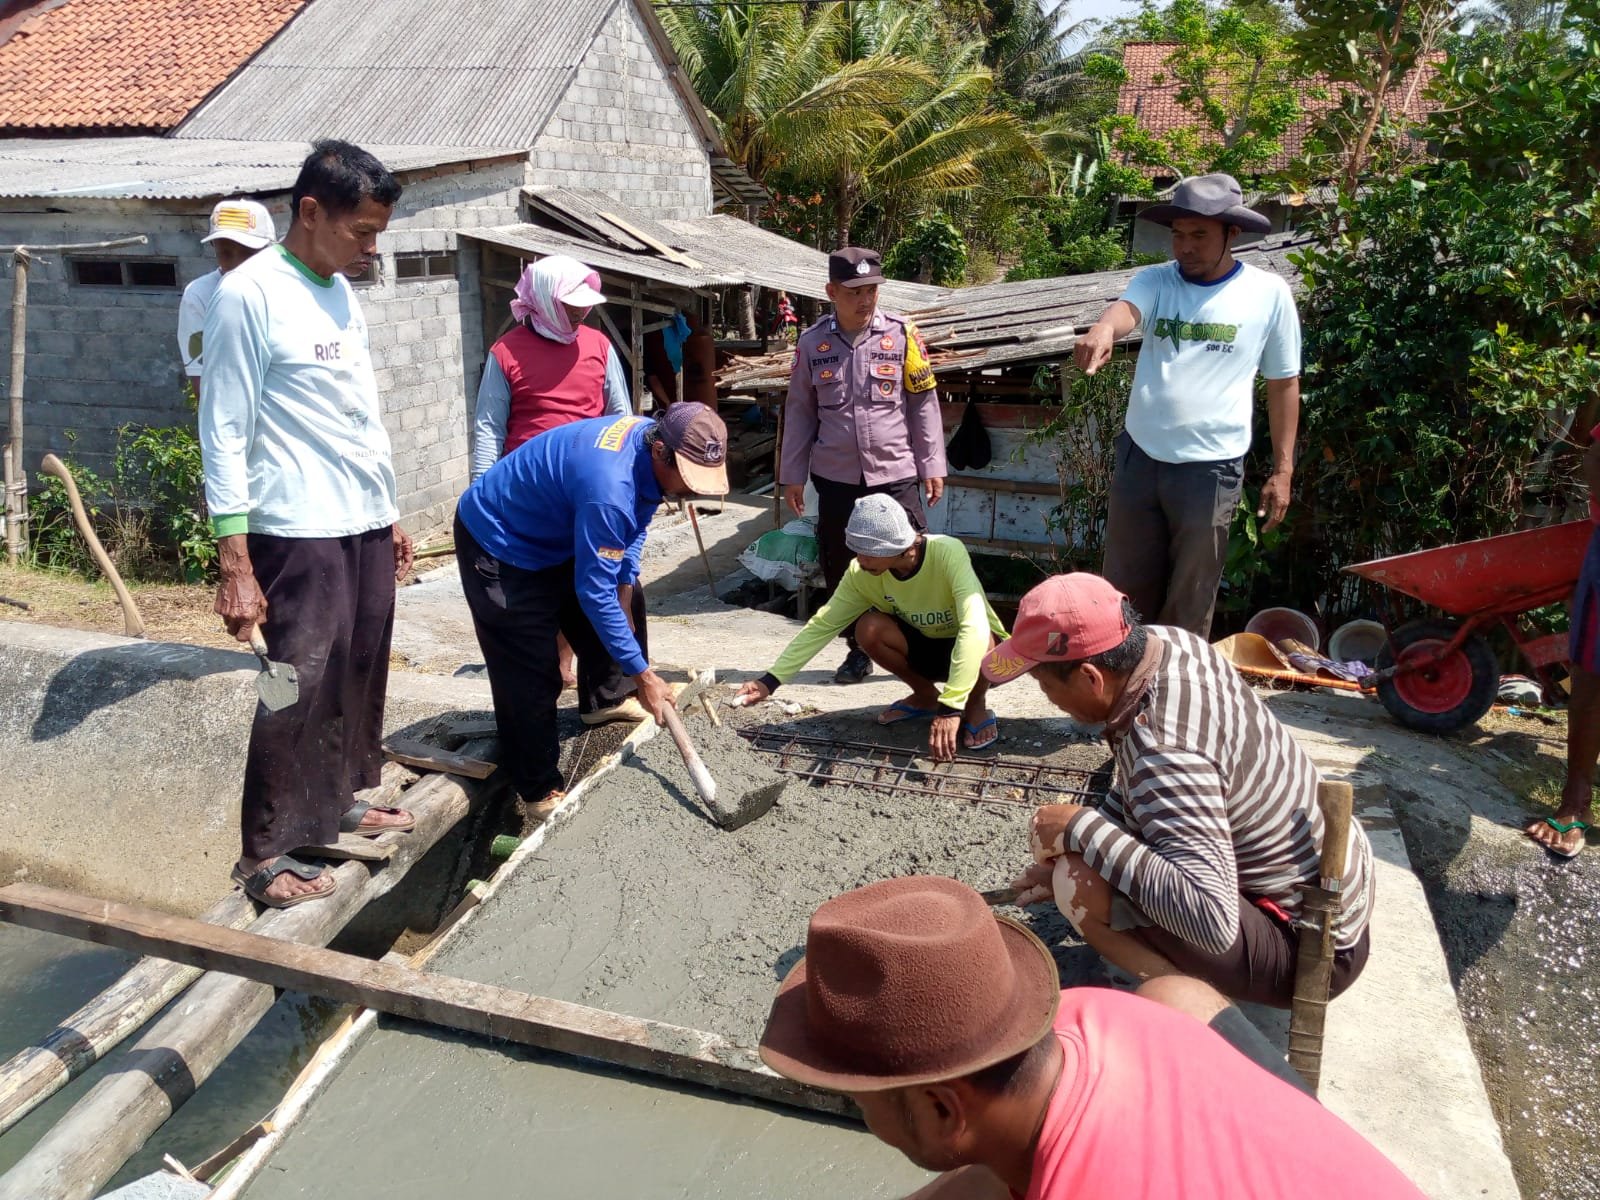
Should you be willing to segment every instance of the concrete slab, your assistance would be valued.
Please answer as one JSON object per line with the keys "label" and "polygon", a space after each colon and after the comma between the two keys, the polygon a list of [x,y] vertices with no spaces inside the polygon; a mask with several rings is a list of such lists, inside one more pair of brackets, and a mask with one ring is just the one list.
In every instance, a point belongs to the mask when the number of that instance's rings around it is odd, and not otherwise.
{"label": "concrete slab", "polygon": [[[0,776],[0,880],[20,878],[194,915],[230,888],[228,873],[238,853],[238,804],[258,667],[253,655],[12,622],[0,622],[0,758],[8,767]],[[486,683],[401,673],[391,676],[386,731],[412,730],[446,713],[483,711],[490,707]]]}
{"label": "concrete slab", "polygon": [[[1325,1098],[1331,1107],[1393,1158],[1434,1197],[1512,1200],[1519,1195],[1459,1006],[1426,894],[1414,870],[1388,798],[1395,790],[1431,806],[1441,822],[1460,824],[1514,819],[1518,812],[1489,768],[1445,742],[1400,728],[1377,703],[1344,694],[1277,693],[1268,703],[1323,768],[1356,784],[1358,809],[1376,852],[1379,893],[1372,957],[1362,979],[1331,1010],[1325,1071]],[[801,624],[777,615],[713,603],[703,588],[651,600],[651,648],[658,661],[716,670],[719,680],[740,680],[761,673]],[[866,722],[872,712],[900,697],[903,685],[880,673],[863,683],[842,688],[831,683],[831,673],[844,654],[843,642],[828,647],[778,698],[830,713],[860,711],[866,737],[875,732]],[[1073,734],[1073,725],[1050,706],[1036,686],[1025,680],[990,694],[1007,741],[1001,753],[1026,754],[1034,744]],[[1251,1015],[1280,1041],[1286,1038],[1287,1015],[1259,1009]],[[441,580],[434,603],[445,609],[462,603]],[[465,648],[458,641],[455,652],[475,653],[469,628]],[[1421,1105],[1432,1115],[1426,1123],[1415,1120]]]}

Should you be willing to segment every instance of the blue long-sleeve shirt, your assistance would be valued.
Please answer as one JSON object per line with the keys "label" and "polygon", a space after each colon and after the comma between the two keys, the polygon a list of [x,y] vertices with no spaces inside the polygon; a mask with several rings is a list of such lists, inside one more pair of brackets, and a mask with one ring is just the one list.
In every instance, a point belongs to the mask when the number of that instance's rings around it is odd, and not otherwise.
{"label": "blue long-sleeve shirt", "polygon": [[662,499],[645,436],[655,422],[636,416],[604,417],[577,421],[549,430],[514,449],[471,484],[458,503],[458,515],[473,538],[491,557],[530,572],[572,561],[579,602],[608,652],[627,675],[638,675],[649,667],[616,596],[618,585],[636,583],[648,525]]}

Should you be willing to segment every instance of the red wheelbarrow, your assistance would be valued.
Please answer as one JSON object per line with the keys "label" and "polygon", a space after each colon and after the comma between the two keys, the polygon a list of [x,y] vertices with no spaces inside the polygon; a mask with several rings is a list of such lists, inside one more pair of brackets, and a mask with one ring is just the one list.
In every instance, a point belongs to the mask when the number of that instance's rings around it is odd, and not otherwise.
{"label": "red wheelbarrow", "polygon": [[1443,611],[1453,620],[1420,619],[1395,628],[1385,599],[1382,608],[1389,641],[1378,657],[1376,672],[1361,679],[1362,691],[1376,694],[1391,714],[1407,727],[1433,733],[1450,733],[1480,719],[1492,706],[1499,686],[1500,668],[1484,633],[1497,624],[1503,626],[1541,683],[1547,701],[1553,699],[1555,678],[1551,668],[1568,661],[1568,634],[1525,634],[1517,618],[1528,611],[1567,599],[1573,592],[1594,526],[1586,519],[1365,562],[1344,569]]}

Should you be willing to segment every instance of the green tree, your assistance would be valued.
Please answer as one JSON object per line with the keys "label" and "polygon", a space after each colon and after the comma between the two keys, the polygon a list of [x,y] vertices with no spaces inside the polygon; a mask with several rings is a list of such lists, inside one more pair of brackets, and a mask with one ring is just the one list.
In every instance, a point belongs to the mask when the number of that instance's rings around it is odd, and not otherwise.
{"label": "green tree", "polygon": [[[1203,0],[1175,0],[1164,10],[1148,9],[1133,20],[1130,31],[1142,40],[1173,43],[1157,82],[1174,84],[1176,102],[1193,117],[1192,122],[1159,134],[1145,130],[1133,115],[1107,117],[1103,124],[1119,155],[1152,173],[1177,177],[1222,170],[1244,179],[1259,176],[1282,150],[1282,136],[1301,115],[1301,74],[1292,56],[1280,9],[1272,5],[1208,7]],[[1101,53],[1085,66],[1094,77],[1117,84],[1127,80],[1120,58]]]}
{"label": "green tree", "polygon": [[1039,152],[1021,118],[995,104],[994,75],[982,60],[988,45],[980,37],[954,43],[936,6],[888,0],[810,5],[756,5],[662,9],[664,23],[699,95],[717,119],[734,158],[761,181],[786,192],[824,195],[833,214],[833,241],[845,244],[864,209],[878,213],[879,236],[897,230],[903,219],[1002,178],[1015,177],[1039,161]]}
{"label": "green tree", "polygon": [[1325,118],[1317,135],[1311,139],[1302,182],[1333,178],[1344,192],[1353,193],[1371,165],[1375,149],[1382,148],[1388,157],[1415,157],[1418,147],[1407,114],[1422,82],[1420,67],[1453,26],[1458,0],[1294,0],[1303,25],[1292,34],[1294,57],[1302,77],[1326,79],[1339,103]]}
{"label": "green tree", "polygon": [[1301,474],[1313,525],[1302,531],[1319,547],[1308,578],[1293,589],[1303,599],[1335,591],[1334,571],[1350,561],[1508,531],[1524,516],[1531,487],[1559,493],[1572,456],[1549,452],[1570,445],[1600,386],[1600,0],[1573,0],[1559,32],[1533,35],[1533,51],[1523,61],[1450,59],[1439,86],[1441,105],[1428,130],[1438,161],[1367,178],[1360,193],[1343,195],[1325,240],[1303,257],[1310,292],[1302,309],[1306,330],[1306,445]]}

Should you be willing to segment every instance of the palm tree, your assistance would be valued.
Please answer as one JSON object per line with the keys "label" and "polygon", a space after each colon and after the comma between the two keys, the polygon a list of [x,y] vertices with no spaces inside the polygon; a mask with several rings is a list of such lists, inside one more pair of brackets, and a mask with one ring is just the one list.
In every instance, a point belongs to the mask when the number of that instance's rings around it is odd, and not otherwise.
{"label": "palm tree", "polygon": [[982,62],[985,43],[979,38],[951,45],[932,5],[891,0],[816,5],[738,5],[716,9],[663,8],[663,21],[697,92],[719,123],[732,156],[759,180],[784,180],[825,193],[832,204],[837,244],[846,244],[856,215],[867,203],[879,207],[889,218],[977,188],[986,179],[1038,160],[1038,151],[1021,120],[993,105],[994,75]]}

